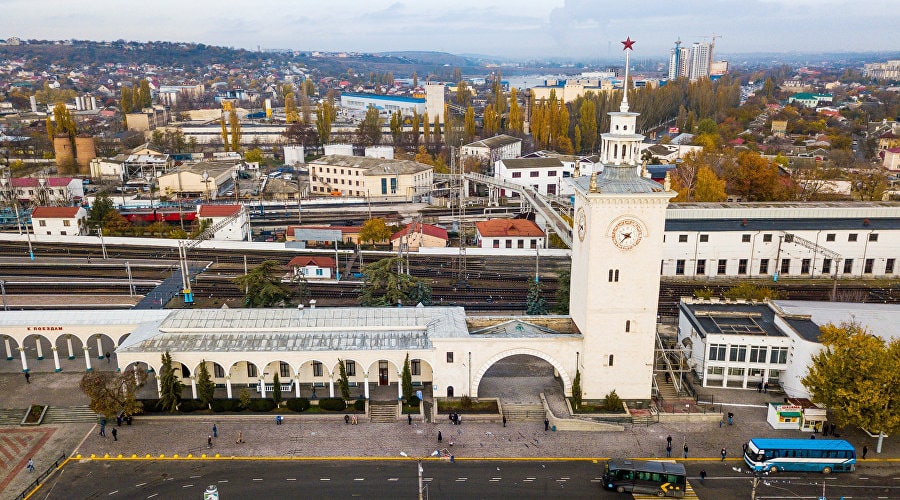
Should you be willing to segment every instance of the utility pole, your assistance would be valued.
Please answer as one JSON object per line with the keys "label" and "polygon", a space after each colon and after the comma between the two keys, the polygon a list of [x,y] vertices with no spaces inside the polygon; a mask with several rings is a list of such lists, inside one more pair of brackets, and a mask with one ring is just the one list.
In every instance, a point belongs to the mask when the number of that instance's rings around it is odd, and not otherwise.
{"label": "utility pole", "polygon": [[418,499],[423,500],[423,469],[421,460],[417,461],[418,477]]}

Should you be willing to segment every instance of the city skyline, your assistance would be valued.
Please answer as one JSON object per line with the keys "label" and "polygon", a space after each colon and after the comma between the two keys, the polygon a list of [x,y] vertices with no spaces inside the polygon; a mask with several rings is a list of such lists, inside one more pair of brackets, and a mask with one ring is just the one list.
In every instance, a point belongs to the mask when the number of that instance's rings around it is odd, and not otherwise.
{"label": "city skyline", "polygon": [[[676,38],[688,43],[707,41],[716,33],[716,54],[776,52],[853,52],[898,50],[889,43],[891,31],[900,21],[900,13],[892,0],[783,0],[753,0],[748,3],[714,0],[687,1],[678,5],[658,0],[643,3],[638,10],[621,3],[602,4],[592,0],[492,0],[486,3],[475,0],[458,0],[449,4],[428,0],[415,3],[390,0],[352,1],[339,10],[327,4],[274,0],[265,4],[266,10],[250,10],[205,0],[185,4],[159,0],[130,21],[118,2],[103,0],[72,2],[57,0],[0,0],[0,8],[8,22],[0,38],[115,40],[195,42],[249,49],[278,49],[373,52],[420,50],[524,59],[541,58],[600,59],[621,57],[619,41],[630,35],[642,57],[666,57]],[[833,37],[835,19],[839,19],[846,37]]]}

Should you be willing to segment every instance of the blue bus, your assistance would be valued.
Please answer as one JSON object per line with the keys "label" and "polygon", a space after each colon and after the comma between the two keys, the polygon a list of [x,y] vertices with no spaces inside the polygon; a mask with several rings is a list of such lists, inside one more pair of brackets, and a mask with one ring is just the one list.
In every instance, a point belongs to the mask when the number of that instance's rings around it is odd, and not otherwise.
{"label": "blue bus", "polygon": [[772,473],[780,471],[819,472],[826,474],[833,472],[847,472],[855,470],[856,456],[854,446],[845,440],[829,439],[779,439],[755,438],[748,441],[744,459],[747,465],[754,471],[766,471]]}

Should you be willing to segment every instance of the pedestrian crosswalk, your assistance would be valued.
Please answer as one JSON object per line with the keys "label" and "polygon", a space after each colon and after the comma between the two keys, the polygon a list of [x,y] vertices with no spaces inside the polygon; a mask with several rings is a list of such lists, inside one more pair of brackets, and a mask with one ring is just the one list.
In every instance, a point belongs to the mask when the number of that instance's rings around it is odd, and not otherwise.
{"label": "pedestrian crosswalk", "polygon": [[[700,499],[696,493],[693,489],[689,481],[688,480],[685,490],[685,495],[681,498],[690,499]],[[633,494],[633,498],[636,500],[646,500],[658,498],[658,496],[650,494]]]}

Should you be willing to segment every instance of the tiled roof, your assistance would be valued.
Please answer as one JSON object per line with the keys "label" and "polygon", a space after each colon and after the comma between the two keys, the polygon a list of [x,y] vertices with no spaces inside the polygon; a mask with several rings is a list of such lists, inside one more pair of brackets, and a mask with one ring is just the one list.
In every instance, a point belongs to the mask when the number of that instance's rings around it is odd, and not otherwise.
{"label": "tiled roof", "polygon": [[476,223],[479,234],[483,237],[543,237],[544,233],[534,222],[523,219],[495,219]]}
{"label": "tiled roof", "polygon": [[81,207],[52,207],[47,206],[43,207],[36,207],[32,212],[31,218],[72,218],[76,217]]}
{"label": "tiled roof", "polygon": [[311,256],[296,256],[288,263],[288,267],[304,267],[312,265],[322,268],[327,268],[331,269],[335,268],[335,260],[329,257]]}
{"label": "tiled roof", "polygon": [[444,229],[433,225],[418,223],[411,223],[401,230],[397,232],[390,237],[391,241],[395,240],[410,233],[414,233],[421,232],[427,235],[445,240],[449,239],[448,232]]}
{"label": "tiled roof", "polygon": [[240,205],[200,205],[198,208],[198,217],[229,217],[239,212],[243,206]]}
{"label": "tiled roof", "polygon": [[[10,179],[10,184],[14,187],[39,187],[40,185],[38,178],[30,177],[25,177],[23,178],[14,178]],[[66,186],[74,179],[70,177],[47,177],[45,187],[59,187]]]}

